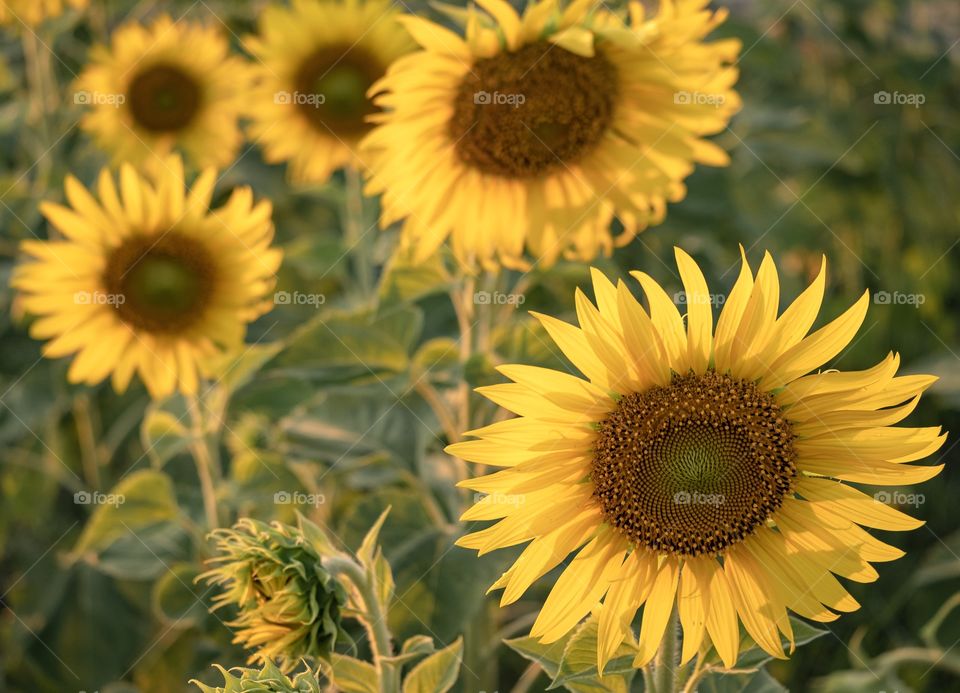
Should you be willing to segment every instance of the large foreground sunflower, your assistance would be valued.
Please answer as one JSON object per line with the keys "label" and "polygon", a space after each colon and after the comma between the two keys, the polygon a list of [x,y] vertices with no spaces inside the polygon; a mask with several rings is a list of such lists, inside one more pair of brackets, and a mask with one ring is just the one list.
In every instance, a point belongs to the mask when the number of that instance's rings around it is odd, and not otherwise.
{"label": "large foreground sunflower", "polygon": [[167,16],[161,16],[147,26],[131,22],[114,31],[110,47],[98,46],[91,51],[91,62],[85,68],[76,84],[75,101],[91,108],[82,121],[82,127],[91,134],[99,147],[111,153],[115,162],[141,163],[149,160],[154,163],[175,149],[183,152],[199,167],[223,167],[232,162],[242,141],[238,117],[247,94],[249,68],[243,60],[230,54],[229,42],[216,27],[172,20]]}
{"label": "large foreground sunflower", "polygon": [[346,166],[363,167],[355,151],[359,140],[371,128],[366,118],[376,110],[366,92],[382,76],[391,62],[414,47],[410,37],[396,21],[397,11],[391,0],[296,0],[291,8],[270,5],[261,15],[259,36],[249,41],[249,48],[258,60],[257,85],[249,112],[252,122],[249,135],[262,146],[266,160],[272,163],[289,162],[291,178],[300,182],[325,182],[334,170]]}
{"label": "large foreground sunflower", "polygon": [[[532,1],[520,17],[505,0],[477,0],[486,14],[468,6],[464,38],[423,18],[407,16],[402,21],[423,49],[397,61],[373,91],[383,91],[374,101],[385,110],[361,149],[373,168],[368,192],[383,193],[383,226],[404,218],[404,238],[424,258],[449,237],[455,254],[466,264],[522,266],[525,248],[536,260],[548,266],[562,253],[586,261],[630,240],[640,228],[662,221],[666,202],[684,198],[684,181],[696,162],[724,166],[729,160],[724,151],[700,137],[722,130],[741,103],[732,88],[738,71],[729,65],[740,49],[737,39],[706,43],[702,40],[726,15],[704,9],[707,0],[663,2],[658,14],[646,19],[640,2],[630,4],[629,20],[614,15],[591,0],[579,0],[564,8],[557,0]],[[623,232],[615,239],[609,229],[614,215],[624,224]]]}
{"label": "large foreground sunflower", "polygon": [[254,203],[250,188],[237,189],[222,207],[209,210],[216,178],[214,169],[204,170],[186,195],[181,159],[171,156],[152,179],[141,178],[129,164],[121,167],[119,192],[108,170],[100,173],[97,199],[73,177],[67,177],[65,188],[70,207],[45,202],[40,208],[50,223],[66,237],[61,240],[23,242],[22,249],[31,260],[18,268],[10,284],[21,292],[23,310],[39,318],[31,325],[31,336],[48,341],[43,354],[52,358],[76,354],[68,373],[70,382],[96,384],[110,374],[116,391],[123,391],[137,371],[153,397],[162,397],[178,389],[190,395],[198,389],[198,371],[206,358],[243,343],[246,323],[271,308],[268,297],[282,253],[270,247],[273,236],[270,202]]}
{"label": "large foreground sunflower", "polygon": [[766,653],[783,658],[780,633],[793,642],[787,610],[820,622],[859,607],[833,575],[865,583],[878,578],[870,562],[897,559],[903,552],[872,537],[860,525],[888,530],[909,530],[923,524],[857,490],[852,484],[901,485],[926,481],[943,467],[906,464],[936,452],[945,438],[938,428],[890,427],[908,416],[934,376],[895,376],[900,359],[893,353],[873,368],[856,372],[816,371],[848,345],[866,315],[867,295],[833,321],[809,335],[824,294],[825,262],[816,280],[778,317],[779,287],[774,261],[766,254],[755,279],[746,261],[714,328],[708,288],[701,272],[688,254],[675,252],[686,295],[686,323],[664,290],[648,275],[636,272],[651,307],[648,314],[622,282],[615,286],[598,271],[593,274],[596,308],[579,290],[575,299],[580,328],[537,314],[552,339],[587,379],[542,368],[514,365],[499,369],[514,382],[479,389],[486,397],[521,416],[471,432],[477,439],[449,446],[450,454],[504,469],[462,484],[489,495],[464,514],[464,520],[500,520],[489,528],[462,537],[458,544],[481,552],[531,542],[493,588],[503,588],[502,605],[516,601],[532,583],[576,551],[547,598],[530,634],[550,643],[559,639],[592,610],[598,609],[600,669],[626,637],[637,610],[644,606],[635,666],[647,665],[656,652],[675,604],[683,631],[683,662],[712,643],[725,665],[732,668],[738,656],[738,620]]}
{"label": "large foreground sunflower", "polygon": [[47,19],[59,16],[66,6],[75,9],[84,9],[87,5],[89,0],[0,0],[0,25],[20,25],[35,26]]}

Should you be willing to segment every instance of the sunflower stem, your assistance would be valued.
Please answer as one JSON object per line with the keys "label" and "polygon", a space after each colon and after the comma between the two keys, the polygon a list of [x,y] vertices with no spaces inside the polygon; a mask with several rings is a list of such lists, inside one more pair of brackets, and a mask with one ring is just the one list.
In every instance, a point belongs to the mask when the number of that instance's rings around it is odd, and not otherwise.
{"label": "sunflower stem", "polygon": [[214,530],[220,526],[219,511],[214,480],[215,466],[205,429],[200,399],[194,394],[187,399],[187,407],[191,417],[192,428],[190,449],[194,458],[200,483],[205,515],[209,530]]}
{"label": "sunflower stem", "polygon": [[360,172],[355,166],[348,166],[345,171],[346,184],[345,189],[345,233],[349,251],[353,257],[356,274],[363,296],[369,296],[373,289],[373,243],[368,238],[372,229],[364,229],[362,177]]}
{"label": "sunflower stem", "polygon": [[653,673],[653,690],[657,693],[675,693],[678,669],[678,637],[679,625],[676,604],[674,604],[655,661]]}
{"label": "sunflower stem", "polygon": [[368,633],[375,666],[379,674],[380,692],[385,693],[399,693],[400,688],[398,672],[394,665],[386,658],[393,657],[392,638],[384,612],[377,597],[370,577],[363,567],[347,556],[332,556],[324,559],[324,567],[333,575],[342,574],[354,585],[362,603],[364,615],[363,623]]}

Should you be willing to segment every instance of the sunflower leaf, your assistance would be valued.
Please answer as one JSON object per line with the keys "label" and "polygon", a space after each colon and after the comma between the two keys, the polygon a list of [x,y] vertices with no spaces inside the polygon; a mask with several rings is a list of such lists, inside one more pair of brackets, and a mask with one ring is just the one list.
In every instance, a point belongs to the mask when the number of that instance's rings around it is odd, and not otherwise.
{"label": "sunflower leaf", "polygon": [[179,512],[171,478],[162,472],[152,470],[142,470],[130,474],[106,494],[82,491],[75,494],[75,502],[79,504],[95,504],[95,508],[75,548],[75,556],[90,552],[100,553],[121,538],[160,524],[168,523],[177,519]]}
{"label": "sunflower leaf", "polygon": [[[758,668],[773,658],[757,645],[749,635],[743,633],[739,648],[739,654],[735,669],[741,669]],[[798,618],[790,615],[790,622],[796,646],[799,647],[827,634],[827,630],[817,628]],[[706,659],[706,664],[720,664],[715,650],[711,650]],[[785,651],[789,652],[790,642],[781,636],[781,643]]]}
{"label": "sunflower leaf", "polygon": [[732,675],[720,673],[709,675],[699,685],[698,690],[704,693],[786,693],[788,689],[778,682],[765,669],[760,669],[754,672]]}
{"label": "sunflower leaf", "polygon": [[369,663],[355,658],[344,655],[334,654],[331,659],[332,679],[338,690],[348,693],[376,693],[379,689],[379,675],[375,667]]}
{"label": "sunflower leaf", "polygon": [[627,690],[636,670],[632,663],[638,649],[629,639],[625,639],[605,667],[603,677],[598,677],[597,659],[598,641],[598,618],[592,614],[584,623],[580,625],[566,641],[557,671],[549,688],[553,689],[562,685],[567,686],[571,683],[587,682],[603,687],[597,690]]}
{"label": "sunflower leaf", "polygon": [[462,638],[458,638],[449,646],[432,654],[413,668],[404,680],[402,688],[403,693],[445,693],[451,689],[456,682],[459,674],[462,659],[463,649]]}

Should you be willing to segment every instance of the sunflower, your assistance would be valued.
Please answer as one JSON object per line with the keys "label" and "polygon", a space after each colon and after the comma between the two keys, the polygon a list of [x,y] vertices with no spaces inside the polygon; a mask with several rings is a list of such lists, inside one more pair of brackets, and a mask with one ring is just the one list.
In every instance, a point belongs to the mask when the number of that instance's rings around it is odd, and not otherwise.
{"label": "sunflower", "polygon": [[530,634],[547,643],[557,640],[598,607],[599,633],[598,664],[601,669],[629,633],[636,611],[644,606],[635,666],[645,666],[657,651],[675,603],[683,631],[683,663],[712,645],[727,668],[738,660],[739,620],[756,643],[772,656],[785,657],[779,632],[793,643],[788,611],[825,623],[859,607],[833,575],[868,583],[879,576],[870,562],[896,560],[903,552],[874,538],[860,526],[892,530],[914,529],[922,524],[850,485],[898,485],[922,482],[936,475],[943,467],[906,464],[936,452],[945,439],[938,428],[891,427],[909,415],[935,376],[896,376],[900,358],[894,354],[863,372],[815,371],[847,346],[866,316],[868,293],[832,322],[810,334],[824,294],[826,259],[815,281],[778,317],[779,283],[773,260],[767,253],[755,278],[746,260],[714,328],[708,287],[698,265],[679,248],[675,253],[686,297],[686,323],[666,292],[647,274],[635,272],[651,307],[648,314],[626,287],[593,270],[596,307],[579,289],[575,297],[579,328],[548,316],[536,315],[548,333],[586,379],[542,368],[511,364],[499,370],[514,382],[480,388],[480,393],[519,416],[468,433],[477,439],[450,445],[448,452],[466,460],[504,468],[461,484],[488,495],[466,512],[463,520],[500,520],[489,528],[461,537],[459,545],[482,552],[530,542],[493,587],[504,589],[501,605],[514,602],[534,582],[576,551],[546,599]]}
{"label": "sunflower", "polygon": [[179,157],[169,157],[151,178],[142,177],[128,164],[120,169],[119,192],[109,171],[103,169],[98,180],[99,201],[73,176],[66,178],[65,188],[70,207],[44,202],[40,209],[49,222],[66,237],[62,240],[24,241],[21,248],[30,260],[18,267],[10,284],[21,292],[22,309],[39,317],[31,326],[31,336],[47,341],[43,355],[53,358],[76,354],[68,372],[69,382],[96,384],[112,373],[113,388],[122,393],[136,370],[155,399],[178,390],[190,395],[198,390],[198,372],[207,358],[243,343],[246,323],[272,307],[268,298],[282,254],[270,246],[274,234],[269,201],[254,202],[250,188],[237,188],[223,206],[209,210],[216,178],[215,169],[205,169],[185,195],[183,165]]}
{"label": "sunflower", "polygon": [[[697,163],[727,165],[727,153],[700,136],[722,131],[741,102],[731,88],[739,74],[730,64],[740,49],[734,39],[705,44],[702,40],[726,15],[705,10],[706,0],[662,4],[657,15],[646,19],[640,2],[630,4],[628,20],[596,7],[594,0],[578,0],[563,9],[557,0],[532,1],[520,17],[505,0],[477,0],[485,14],[470,6],[465,12],[465,38],[422,18],[407,16],[401,20],[423,49],[397,61],[372,91],[382,92],[374,102],[384,110],[361,149],[373,169],[367,192],[383,194],[383,226],[404,218],[403,237],[424,259],[449,237],[455,254],[466,265],[525,267],[525,247],[542,265],[552,264],[561,253],[585,261],[631,240],[640,229],[663,220],[666,201],[678,201],[686,195],[683,181]],[[624,229],[615,239],[610,228],[615,215]]]}
{"label": "sunflower", "polygon": [[248,134],[261,145],[267,161],[271,163],[289,162],[291,178],[299,182],[325,182],[334,170],[348,166],[364,168],[356,153],[357,144],[370,128],[367,118],[377,110],[367,95],[369,88],[382,77],[391,62],[414,47],[410,37],[396,21],[398,13],[390,0],[297,0],[290,9],[271,5],[261,15],[258,37],[250,39],[248,48],[258,60],[255,92],[249,114],[252,121]]}
{"label": "sunflower", "polygon": [[86,8],[89,0],[37,0],[0,0],[0,25],[25,25],[29,27],[35,26],[47,19],[59,16],[63,11],[65,5],[77,10]]}
{"label": "sunflower", "polygon": [[91,51],[91,60],[77,80],[74,100],[91,108],[82,121],[82,127],[91,134],[98,146],[112,154],[115,163],[129,162],[135,165],[148,161],[155,163],[175,149],[180,150],[199,167],[224,167],[232,162],[242,141],[238,118],[247,94],[250,74],[249,66],[241,59],[230,54],[229,41],[215,28],[171,19],[164,14],[147,26],[133,23],[121,27],[113,34],[110,47],[98,46]]}

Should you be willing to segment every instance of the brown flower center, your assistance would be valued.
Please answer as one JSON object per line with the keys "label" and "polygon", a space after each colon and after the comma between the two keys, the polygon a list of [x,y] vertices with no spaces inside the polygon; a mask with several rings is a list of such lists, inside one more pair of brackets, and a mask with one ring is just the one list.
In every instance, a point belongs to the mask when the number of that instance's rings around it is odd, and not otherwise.
{"label": "brown flower center", "polygon": [[163,334],[177,334],[186,331],[202,319],[212,301],[216,280],[216,261],[203,243],[180,232],[171,231],[163,234],[133,236],[122,243],[108,257],[103,277],[109,302],[125,322],[144,331]]}
{"label": "brown flower center", "polygon": [[131,81],[128,88],[129,107],[135,122],[144,129],[159,133],[175,132],[184,129],[189,125],[200,110],[202,93],[200,86],[193,77],[178,67],[170,65],[155,65],[136,74]]}
{"label": "brown flower center", "polygon": [[526,46],[516,51],[478,60],[463,79],[454,98],[454,112],[449,124],[449,132],[462,163],[486,173],[511,178],[532,178],[574,162],[597,146],[612,122],[618,88],[615,66],[599,51],[592,57],[582,57],[543,40]]}
{"label": "brown flower center", "polygon": [[718,553],[744,539],[765,522],[781,505],[785,496],[791,492],[797,474],[792,430],[775,400],[752,383],[711,372],[699,375],[675,376],[671,385],[624,396],[614,411],[600,424],[592,471],[595,493],[607,521],[634,543],[656,551],[689,556]]}
{"label": "brown flower center", "polygon": [[315,128],[325,134],[332,132],[339,135],[356,136],[364,134],[372,126],[364,119],[378,110],[367,97],[367,89],[384,74],[384,66],[363,48],[355,45],[343,44],[319,49],[302,62],[294,78],[295,91],[289,98]]}

